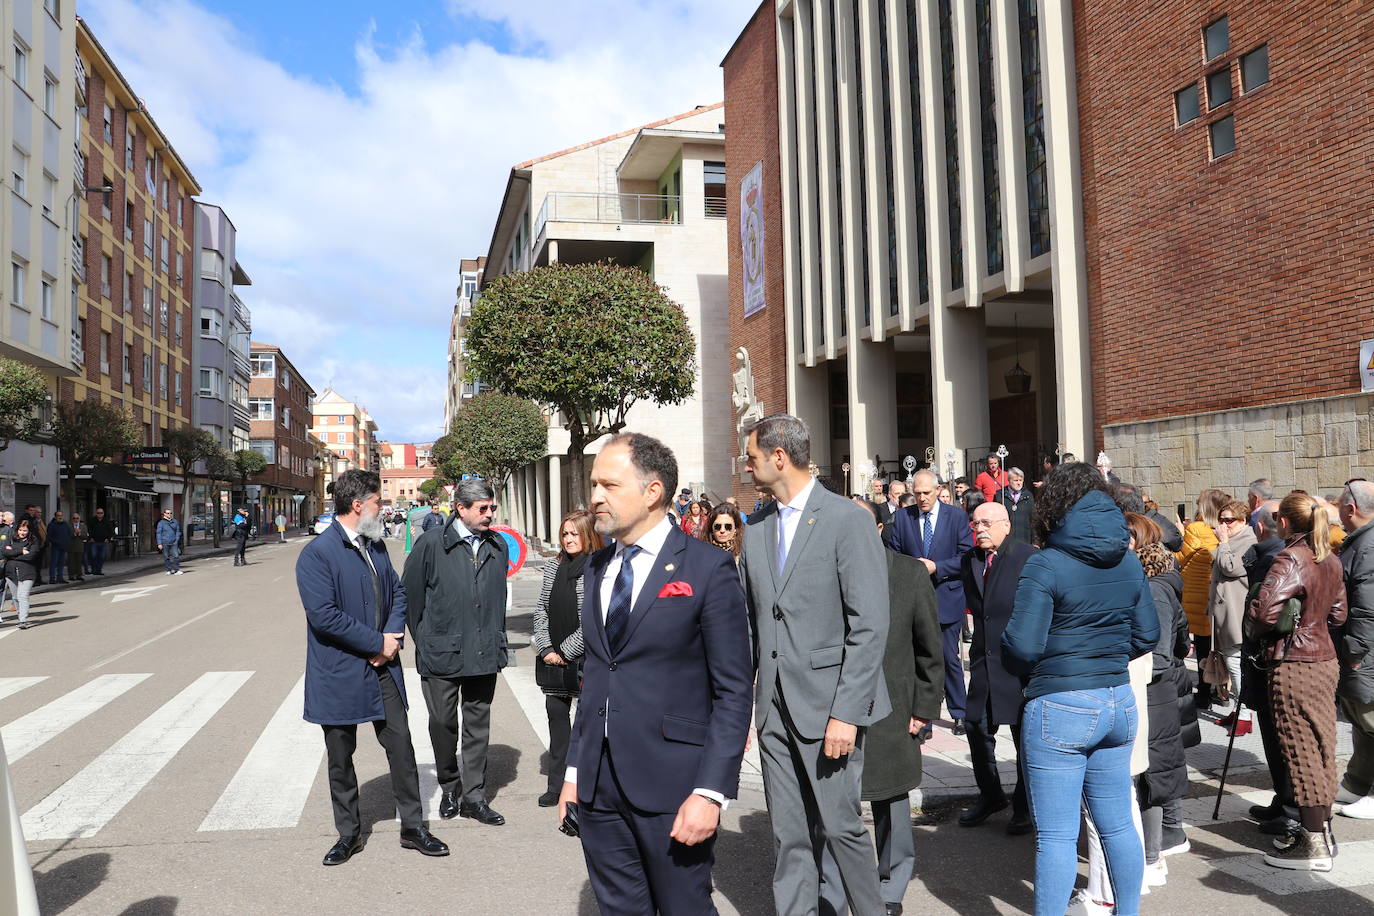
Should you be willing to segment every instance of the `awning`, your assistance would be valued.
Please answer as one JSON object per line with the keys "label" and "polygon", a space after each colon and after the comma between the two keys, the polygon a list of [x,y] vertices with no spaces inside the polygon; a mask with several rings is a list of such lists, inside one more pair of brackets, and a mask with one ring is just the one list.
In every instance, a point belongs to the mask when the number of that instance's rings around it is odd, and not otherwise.
{"label": "awning", "polygon": [[108,492],[133,497],[151,497],[155,491],[150,483],[131,474],[122,466],[97,462],[92,468],[89,479]]}

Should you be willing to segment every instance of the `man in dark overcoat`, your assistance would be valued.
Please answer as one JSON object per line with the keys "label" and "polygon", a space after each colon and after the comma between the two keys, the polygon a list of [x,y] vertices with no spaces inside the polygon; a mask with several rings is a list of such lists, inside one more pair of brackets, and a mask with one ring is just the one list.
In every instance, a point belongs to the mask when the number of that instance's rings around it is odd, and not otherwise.
{"label": "man in dark overcoat", "polygon": [[962,558],[963,591],[975,622],[970,655],[970,681],[968,687],[967,729],[971,760],[980,795],[979,801],[959,815],[960,826],[976,826],[1008,805],[998,772],[995,754],[995,735],[1001,725],[1009,726],[1017,753],[1018,780],[1012,799],[1013,815],[1006,828],[1011,835],[1028,833],[1032,826],[1021,769],[1020,746],[1020,724],[1024,682],[1002,665],[1001,636],[1011,616],[1019,578],[1026,560],[1036,552],[1032,546],[1010,538],[1011,524],[1006,508],[999,503],[985,503],[975,508],[971,524],[976,547]]}
{"label": "man in dark overcoat", "polygon": [[[485,785],[492,705],[498,674],[509,660],[505,626],[508,556],[505,540],[490,529],[496,505],[494,491],[486,481],[473,478],[462,482],[454,489],[455,513],[447,524],[422,533],[405,565],[404,578],[409,605],[409,626],[415,642],[416,664],[429,713],[429,730],[436,761],[436,774],[442,793],[439,815],[446,819],[459,815],[494,827],[505,823],[504,817],[490,807]],[[461,700],[461,766],[458,752]]]}
{"label": "man in dark overcoat", "polygon": [[[866,738],[866,758],[861,781],[861,800],[871,803],[882,896],[888,915],[903,913],[902,900],[915,869],[915,845],[911,827],[910,791],[920,785],[922,774],[921,735],[929,723],[939,716],[943,694],[944,662],[936,596],[931,579],[923,564],[912,558],[886,550],[890,615],[883,672],[893,712],[868,727]],[[821,914],[840,916],[848,910],[838,868],[827,850],[821,866]],[[871,505],[881,536],[883,532],[882,505]]]}
{"label": "man in dark overcoat", "polygon": [[324,729],[331,799],[339,839],[322,860],[325,866],[341,865],[363,848],[357,779],[352,760],[358,723],[372,722],[378,739],[385,750],[401,822],[400,845],[430,856],[448,855],[448,847],[429,833],[423,822],[416,762],[407,720],[404,680],[398,655],[406,622],[406,594],[381,541],[379,474],[355,469],[340,475],[334,484],[335,517],[329,528],[303,550],[296,564],[297,583],[308,624],[303,718]]}

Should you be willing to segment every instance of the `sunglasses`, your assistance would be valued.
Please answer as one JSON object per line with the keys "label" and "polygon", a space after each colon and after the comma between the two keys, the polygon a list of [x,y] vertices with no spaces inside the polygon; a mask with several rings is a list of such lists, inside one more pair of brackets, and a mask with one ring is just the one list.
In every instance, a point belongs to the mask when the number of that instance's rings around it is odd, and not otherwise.
{"label": "sunglasses", "polygon": [[1225,524],[1231,524],[1235,523],[1239,521],[1239,519],[1232,517],[1221,517],[1219,519],[1220,523]]}
{"label": "sunglasses", "polygon": [[735,525],[732,523],[728,523],[724,524],[712,524],[712,531],[731,531],[735,530]]}

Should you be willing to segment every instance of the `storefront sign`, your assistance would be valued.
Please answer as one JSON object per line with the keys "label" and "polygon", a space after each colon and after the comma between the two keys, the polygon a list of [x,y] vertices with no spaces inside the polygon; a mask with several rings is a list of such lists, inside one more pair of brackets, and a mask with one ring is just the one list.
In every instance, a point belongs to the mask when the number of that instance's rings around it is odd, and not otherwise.
{"label": "storefront sign", "polygon": [[1361,341],[1360,352],[1360,362],[1361,390],[1365,392],[1374,392],[1374,339]]}
{"label": "storefront sign", "polygon": [[743,270],[743,313],[746,318],[765,307],[764,276],[764,231],[762,189],[762,160],[740,181],[740,226]]}
{"label": "storefront sign", "polygon": [[134,452],[125,453],[123,464],[165,464],[170,462],[170,451],[168,447],[147,447]]}

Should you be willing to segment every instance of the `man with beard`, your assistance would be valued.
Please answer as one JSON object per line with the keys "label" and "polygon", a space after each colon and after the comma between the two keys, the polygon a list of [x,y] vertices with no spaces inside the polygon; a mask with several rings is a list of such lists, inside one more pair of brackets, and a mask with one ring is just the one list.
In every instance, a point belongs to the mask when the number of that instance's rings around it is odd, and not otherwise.
{"label": "man with beard", "polygon": [[296,566],[297,585],[308,621],[304,719],[323,727],[327,753],[330,793],[339,839],[322,860],[325,866],[341,865],[364,847],[357,780],[352,760],[358,723],[371,722],[386,753],[401,823],[400,845],[428,856],[448,856],[449,847],[431,835],[424,825],[416,762],[407,722],[404,680],[398,655],[406,621],[406,594],[381,541],[379,474],[355,468],[339,476],[334,485],[335,517],[329,528],[302,551]]}

